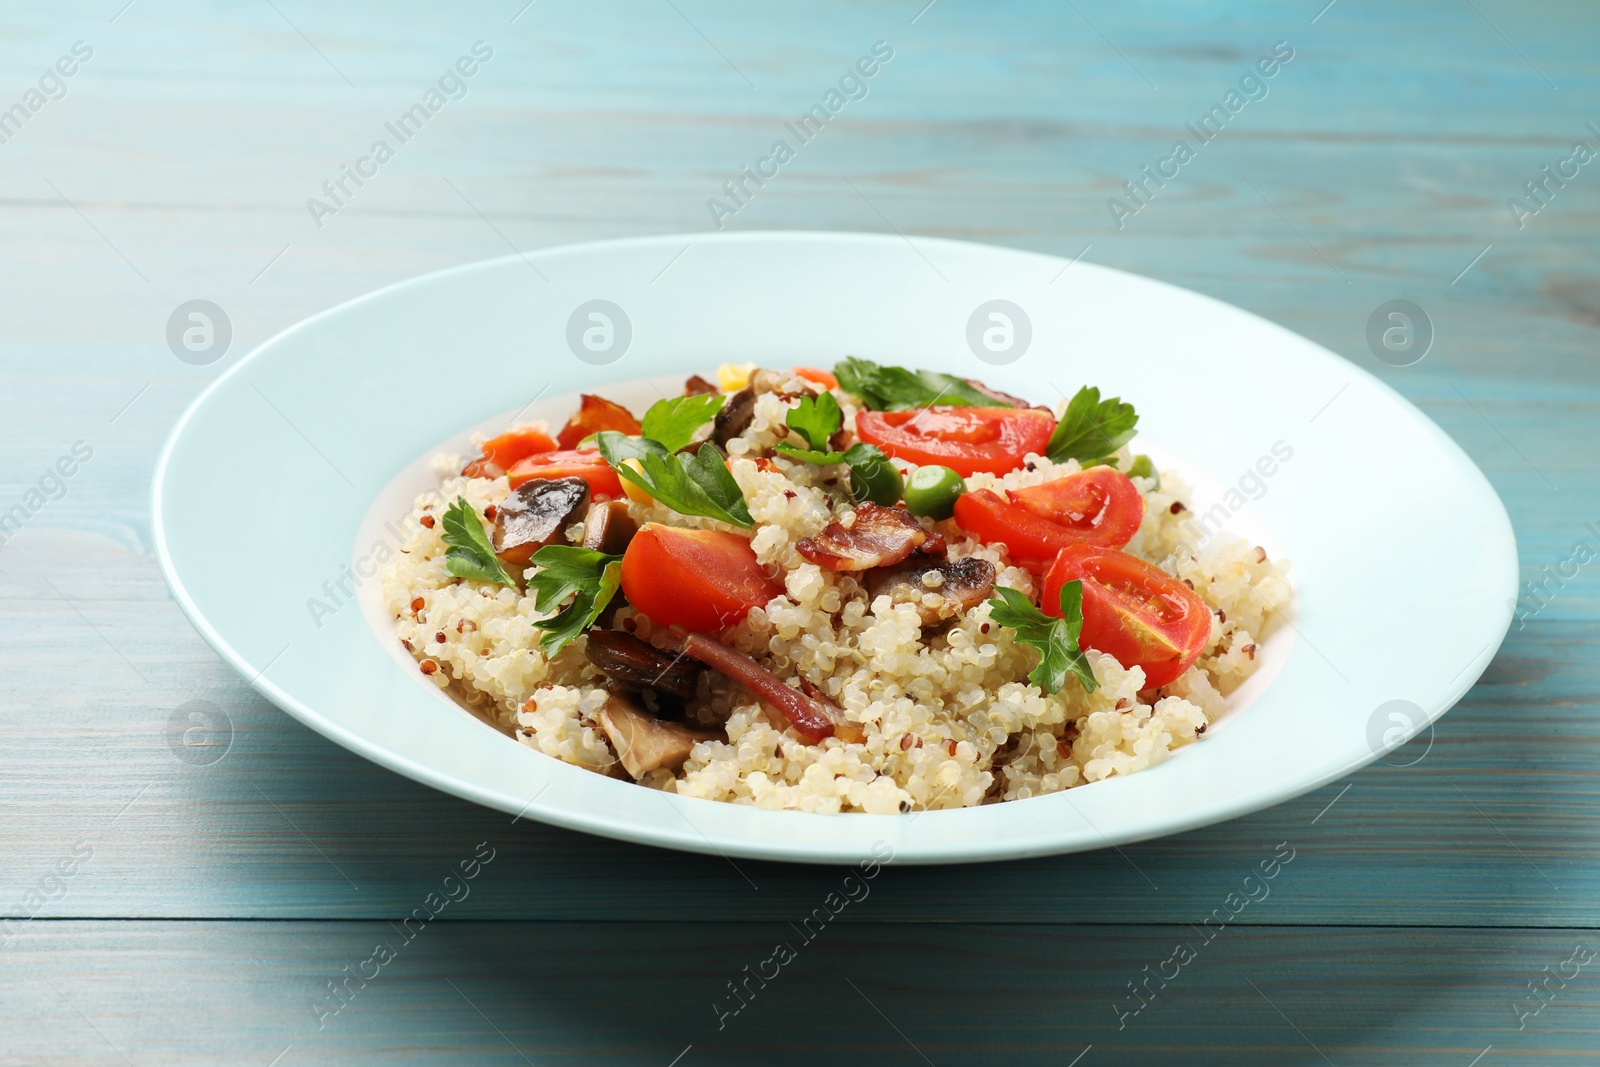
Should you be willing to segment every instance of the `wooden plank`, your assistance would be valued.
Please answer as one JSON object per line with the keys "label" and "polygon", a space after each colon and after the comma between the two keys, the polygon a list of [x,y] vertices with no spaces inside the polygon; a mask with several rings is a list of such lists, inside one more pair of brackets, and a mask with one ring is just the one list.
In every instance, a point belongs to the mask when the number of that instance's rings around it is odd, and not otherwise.
{"label": "wooden plank", "polygon": [[[775,920],[834,878],[832,872],[740,862],[665,853],[510,821],[379,769],[301,727],[246,689],[193,635],[142,559],[100,546],[119,599],[89,599],[76,558],[92,557],[99,543],[79,540],[38,559],[83,617],[58,598],[23,600],[28,578],[14,574],[5,590],[26,635],[1,656],[18,704],[0,722],[0,744],[14,785],[0,800],[11,863],[0,874],[0,900],[19,900],[71,842],[88,840],[96,852],[68,893],[43,913],[60,916],[389,916],[405,908],[462,847],[488,839],[508,855],[470,905],[482,917],[571,919],[602,912],[642,918],[696,918],[710,894],[724,915]],[[1233,823],[1113,852],[983,867],[895,871],[900,918],[938,920],[984,916],[1012,921],[1187,921],[1204,914],[1260,850],[1287,840],[1306,857],[1276,899],[1270,922],[1570,925],[1600,924],[1596,839],[1596,663],[1588,653],[1600,625],[1535,621],[1513,636],[1482,682],[1439,727],[1430,752],[1413,768],[1374,766],[1346,783]],[[174,709],[196,697],[224,707],[236,727],[231,750],[215,765],[194,768],[174,758],[165,733]],[[91,706],[63,683],[91,648],[104,702]]]}
{"label": "wooden plank", "polygon": [[[1137,1065],[1167,1061],[1233,1067],[1293,1063],[1433,1065],[1595,1063],[1600,1011],[1595,930],[1272,929],[1216,927],[1211,940],[1187,926],[852,926],[726,923],[628,924],[605,933],[594,924],[468,923],[441,918],[414,929],[412,941],[387,923],[66,922],[49,924],[10,948],[0,980],[0,1059],[8,1063],[128,1064],[496,1063],[677,1065],[828,1062]],[[870,892],[851,907],[885,916],[895,904]],[[1543,1001],[1527,987],[1546,982]],[[348,982],[338,1000],[328,985]]]}
{"label": "wooden plank", "polygon": [[[1594,5],[1340,4],[1293,11],[1259,0],[1213,9],[1085,4],[909,5],[565,4],[464,8],[160,3],[21,7],[6,11],[0,104],[11,102],[75,38],[92,41],[97,57],[0,155],[0,506],[16,499],[76,439],[92,443],[95,460],[1,552],[0,907],[41,916],[0,932],[0,1063],[668,1062],[1105,1063],[1587,1063],[1599,1061],[1592,965],[1551,985],[1538,1015],[1528,984],[1569,971],[1574,945],[1600,950],[1596,708],[1600,586],[1587,568],[1512,638],[1415,767],[1375,767],[1299,801],[1218,827],[1110,852],[984,867],[886,870],[748,1007],[717,1028],[728,987],[843,883],[844,873],[674,855],[521,824],[407,782],[324,742],[257,698],[204,647],[167,596],[149,556],[147,484],[157,448],[185,402],[253,345],[314,311],[426,270],[566,241],[709,228],[705,202],[878,37],[894,42],[894,62],[729,228],[840,228],[960,237],[1075,256],[1185,285],[1285,324],[1382,376],[1439,422],[1486,471],[1513,515],[1526,579],[1561,561],[1600,516],[1600,390],[1593,246],[1600,224],[1591,166],[1520,231],[1504,203],[1595,119]],[[497,48],[481,79],[324,229],[312,225],[303,202],[476,37]],[[1299,52],[1270,90],[1119,231],[1105,203],[1280,38]],[[499,851],[461,900],[318,1031],[312,1000],[361,961],[484,840]],[[171,308],[198,295],[223,303],[237,330],[229,356],[205,369],[177,363],[161,338]],[[1395,296],[1422,303],[1438,332],[1427,360],[1400,370],[1378,363],[1363,337],[1371,310]],[[178,762],[165,742],[173,709],[198,697],[226,707],[237,730],[228,757],[207,768]],[[1209,943],[1200,931],[1283,841],[1295,859]],[[1128,987],[1193,940],[1200,954],[1136,1016]]]}

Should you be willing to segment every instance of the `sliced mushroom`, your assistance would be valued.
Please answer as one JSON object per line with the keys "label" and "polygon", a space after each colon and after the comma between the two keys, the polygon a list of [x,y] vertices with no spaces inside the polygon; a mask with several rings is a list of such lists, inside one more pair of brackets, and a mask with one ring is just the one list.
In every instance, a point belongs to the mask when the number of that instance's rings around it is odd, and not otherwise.
{"label": "sliced mushroom", "polygon": [[681,767],[698,741],[717,739],[718,735],[691,730],[681,724],[665,722],[652,718],[627,694],[612,691],[599,716],[600,725],[616,752],[623,767],[636,781],[649,772],[664,767],[675,771]]}
{"label": "sliced mushroom", "polygon": [[944,540],[940,535],[926,531],[917,519],[903,508],[882,506],[868,502],[855,507],[853,524],[848,527],[839,522],[833,522],[817,535],[803,539],[796,546],[801,555],[820,566],[837,571],[860,571],[897,564],[906,559],[915,551],[930,557],[942,557],[947,549]]}
{"label": "sliced mushroom", "polygon": [[501,560],[510,566],[526,566],[538,550],[557,541],[563,529],[589,501],[590,490],[587,482],[576,476],[554,479],[534,479],[521,484],[498,505],[493,534],[493,546]]}
{"label": "sliced mushroom", "polygon": [[684,392],[685,396],[714,395],[720,392],[719,386],[696,374],[685,381]]}
{"label": "sliced mushroom", "polygon": [[914,604],[925,628],[955,618],[986,600],[992,591],[997,571],[993,563],[974,557],[937,561],[909,560],[893,567],[875,569],[865,576],[869,596],[889,595],[892,604]]}
{"label": "sliced mushroom", "polygon": [[753,420],[756,392],[752,386],[747,386],[729,397],[724,405],[714,418],[712,438],[718,445],[726,446],[729,441],[743,433]]}
{"label": "sliced mushroom", "polygon": [[756,394],[780,392],[785,382],[793,376],[761,367],[751,373],[748,385]]}
{"label": "sliced mushroom", "polygon": [[673,656],[638,638],[619,630],[590,630],[585,643],[585,653],[590,662],[604,673],[613,684],[630,689],[654,689],[686,700],[694,694],[697,681],[704,668],[700,662],[682,653]]}
{"label": "sliced mushroom", "polygon": [[821,697],[791,687],[750,657],[703,634],[689,635],[684,647],[685,653],[744,686],[783,721],[811,743],[816,743],[835,735],[845,742],[860,742],[865,736],[861,724],[849,720],[842,710]]}
{"label": "sliced mushroom", "polygon": [[604,502],[590,503],[584,519],[585,529],[582,547],[610,554],[622,553],[637,531],[637,523],[630,517],[627,500],[620,499]]}

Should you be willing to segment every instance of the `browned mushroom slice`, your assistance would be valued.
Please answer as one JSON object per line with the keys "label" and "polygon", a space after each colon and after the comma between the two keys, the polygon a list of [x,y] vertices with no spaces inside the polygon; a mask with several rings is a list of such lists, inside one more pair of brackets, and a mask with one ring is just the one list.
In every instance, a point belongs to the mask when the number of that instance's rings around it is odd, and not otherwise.
{"label": "browned mushroom slice", "polygon": [[637,524],[629,514],[627,500],[617,500],[591,503],[585,516],[585,530],[582,547],[610,554],[621,554],[637,531]]}
{"label": "browned mushroom slice", "polygon": [[685,381],[684,392],[686,396],[709,395],[714,395],[720,392],[719,386],[696,374]]}
{"label": "browned mushroom slice", "polygon": [[926,531],[917,519],[902,508],[886,507],[868,502],[855,507],[853,524],[847,528],[840,522],[833,522],[817,535],[801,540],[796,547],[802,556],[820,566],[837,571],[860,571],[897,564],[906,559],[915,551],[927,556],[942,556],[947,548],[941,535]]}
{"label": "browned mushroom slice", "polygon": [[761,701],[787,725],[791,726],[809,742],[818,743],[831,735],[847,742],[860,742],[865,736],[861,724],[848,719],[842,710],[821,697],[791,687],[750,657],[703,634],[689,635],[684,647],[686,653],[742,685]]}
{"label": "browned mushroom slice", "polygon": [[712,440],[719,445],[726,446],[729,441],[743,433],[753,420],[756,394],[754,387],[747,386],[730,396],[715,417],[713,423]]}
{"label": "browned mushroom slice", "polygon": [[681,767],[698,741],[717,739],[718,735],[691,730],[681,724],[664,722],[651,717],[626,694],[612,692],[599,716],[599,722],[625,770],[636,781],[652,770],[666,768],[675,771]]}
{"label": "browned mushroom slice", "polygon": [[889,595],[892,604],[911,604],[915,606],[925,627],[937,625],[955,617],[985,601],[992,592],[997,570],[990,561],[969,557],[956,560],[933,561],[909,560],[893,567],[876,569],[865,575],[869,596]]}
{"label": "browned mushroom slice", "polygon": [[585,653],[590,662],[604,673],[612,683],[631,689],[652,688],[685,699],[693,696],[698,678],[704,669],[702,664],[683,653],[667,653],[636,637],[619,630],[590,630],[585,643]]}
{"label": "browned mushroom slice", "polygon": [[564,527],[573,520],[588,502],[590,491],[587,481],[576,476],[554,479],[536,479],[520,484],[497,506],[492,545],[500,559],[508,565],[525,567],[539,549],[557,541]]}

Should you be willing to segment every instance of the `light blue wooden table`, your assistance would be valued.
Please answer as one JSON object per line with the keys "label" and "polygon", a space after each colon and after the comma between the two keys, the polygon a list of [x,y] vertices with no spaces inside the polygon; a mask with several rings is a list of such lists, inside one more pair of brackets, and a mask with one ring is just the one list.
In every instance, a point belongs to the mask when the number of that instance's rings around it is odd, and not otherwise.
{"label": "light blue wooden table", "polygon": [[[24,505],[0,549],[0,911],[0,997],[0,1064],[815,1064],[1600,1064],[1600,664],[1600,563],[1570,564],[1577,541],[1600,550],[1600,162],[1576,163],[1574,141],[1600,149],[1599,10],[1583,3],[1401,2],[979,4],[966,0],[760,5],[698,0],[315,4],[302,0],[93,0],[0,11],[0,513]],[[728,989],[840,881],[839,871],[741,864],[632,847],[521,823],[423,788],[351,756],[263,702],[209,652],[169,599],[150,553],[147,492],[154,455],[183,405],[253,345],[312,312],[426,270],[570,241],[711,228],[710,200],[880,40],[894,56],[726,227],[933,233],[1082,257],[1200,290],[1298,330],[1394,384],[1465,446],[1508,503],[1527,580],[1549,581],[1482,680],[1425,743],[1314,795],[1219,827],[1116,851],[967,869],[893,869],[736,1015]],[[493,51],[457,95],[329,214],[306,208],[477,40]],[[194,298],[220,304],[234,330],[226,356],[204,367],[177,360],[164,337],[172,310]],[[1426,358],[1405,368],[1380,362],[1366,337],[1373,311],[1398,298],[1421,306],[1434,333]],[[174,710],[199,698],[226,709],[233,747],[209,766],[180,761],[168,739]],[[1282,848],[1293,852],[1270,892],[1208,940],[1199,928],[1258,863]],[[476,851],[488,857],[469,892],[408,941],[398,925]],[[1174,176],[1129,201],[1123,184],[1164,163],[1178,137],[1199,146]],[[1294,55],[1269,78],[1242,83],[1279,41]],[[1217,105],[1226,121],[1206,143],[1184,130]],[[93,455],[59,481],[48,472],[78,444]],[[1160,975],[1180,942],[1198,954],[1163,986]]]}

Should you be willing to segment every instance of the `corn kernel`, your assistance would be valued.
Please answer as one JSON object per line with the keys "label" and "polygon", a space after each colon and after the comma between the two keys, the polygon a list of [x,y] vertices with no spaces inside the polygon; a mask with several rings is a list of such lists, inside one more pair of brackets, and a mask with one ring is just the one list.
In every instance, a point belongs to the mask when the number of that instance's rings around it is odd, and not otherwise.
{"label": "corn kernel", "polygon": [[740,364],[724,363],[717,368],[716,374],[717,384],[722,391],[728,393],[736,392],[748,385],[750,378],[756,369],[754,362]]}

